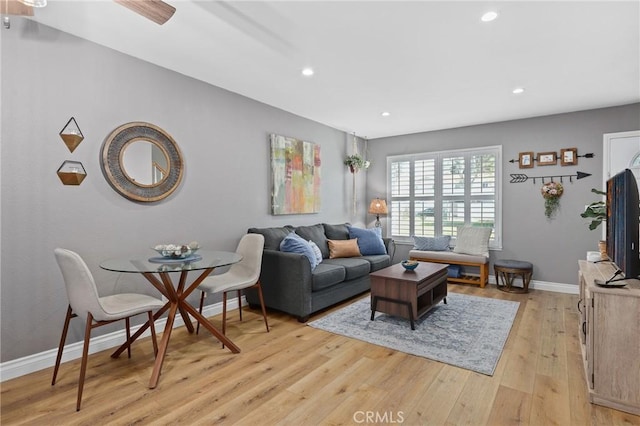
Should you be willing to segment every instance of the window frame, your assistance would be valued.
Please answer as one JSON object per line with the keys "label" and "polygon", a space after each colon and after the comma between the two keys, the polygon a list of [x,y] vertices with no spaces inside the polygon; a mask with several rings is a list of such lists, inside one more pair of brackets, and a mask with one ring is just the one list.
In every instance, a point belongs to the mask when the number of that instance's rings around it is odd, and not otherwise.
{"label": "window frame", "polygon": [[[435,192],[441,196],[434,197],[434,203],[439,197],[442,202],[442,182],[438,176],[441,172],[443,156],[463,155],[466,159],[473,155],[492,154],[496,155],[495,164],[495,217],[492,238],[489,243],[489,250],[502,250],[502,244],[502,171],[502,145],[487,146],[449,150],[424,152],[387,156],[386,173],[386,182],[389,206],[388,223],[393,222],[393,212],[391,207],[394,201],[403,200],[408,200],[413,211],[412,218],[410,222],[410,234],[415,236],[415,226],[413,218],[415,217],[415,202],[424,200],[423,196],[416,196],[413,191],[414,179],[413,166],[415,161],[436,158],[435,171],[436,181]],[[391,169],[394,162],[410,161],[410,184],[412,188],[411,195],[404,197],[392,197]],[[403,236],[393,235],[391,225],[389,225],[386,234],[398,243],[414,244],[411,236]],[[468,179],[465,185],[465,200],[470,198]],[[434,206],[435,213],[441,216],[442,204]],[[450,246],[455,246],[456,238],[452,237]]]}

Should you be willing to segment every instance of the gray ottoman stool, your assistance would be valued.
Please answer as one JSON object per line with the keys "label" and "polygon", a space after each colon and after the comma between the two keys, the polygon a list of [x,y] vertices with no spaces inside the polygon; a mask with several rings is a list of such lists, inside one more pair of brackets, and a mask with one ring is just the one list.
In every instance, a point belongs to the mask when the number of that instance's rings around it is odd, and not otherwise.
{"label": "gray ottoman stool", "polygon": [[[498,289],[506,292],[517,293],[527,293],[533,270],[533,264],[525,261],[511,260],[496,260],[494,263],[494,270]],[[517,275],[521,277],[523,285],[522,287],[514,287],[513,282]],[[500,276],[502,279],[502,286],[500,282]]]}

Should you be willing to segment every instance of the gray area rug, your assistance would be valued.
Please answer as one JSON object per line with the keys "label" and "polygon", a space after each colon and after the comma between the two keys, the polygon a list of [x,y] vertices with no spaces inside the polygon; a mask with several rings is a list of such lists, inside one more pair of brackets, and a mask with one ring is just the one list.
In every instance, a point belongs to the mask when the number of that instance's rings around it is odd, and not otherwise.
{"label": "gray area rug", "polygon": [[392,349],[442,362],[487,375],[493,375],[495,369],[510,331],[519,306],[518,302],[487,298],[454,293],[448,293],[446,305],[442,302],[432,309],[415,323],[416,330],[411,330],[408,320],[376,312],[375,320],[371,322],[370,298],[367,297],[313,322],[307,324],[312,327]]}

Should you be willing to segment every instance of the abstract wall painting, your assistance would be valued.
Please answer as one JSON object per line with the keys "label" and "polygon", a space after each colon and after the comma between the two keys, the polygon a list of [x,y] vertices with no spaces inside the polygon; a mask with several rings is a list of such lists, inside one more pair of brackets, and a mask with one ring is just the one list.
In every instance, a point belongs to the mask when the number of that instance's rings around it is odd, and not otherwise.
{"label": "abstract wall painting", "polygon": [[270,134],[271,144],[272,205],[272,214],[276,215],[317,213],[320,211],[321,199],[320,191],[321,173],[320,146],[317,144],[279,135]]}

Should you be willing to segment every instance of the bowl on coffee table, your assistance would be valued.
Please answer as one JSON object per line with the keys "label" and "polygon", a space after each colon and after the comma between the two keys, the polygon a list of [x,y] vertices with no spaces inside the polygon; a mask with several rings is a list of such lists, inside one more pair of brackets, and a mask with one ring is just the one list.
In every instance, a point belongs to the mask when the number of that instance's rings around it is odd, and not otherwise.
{"label": "bowl on coffee table", "polygon": [[416,269],[418,267],[419,263],[418,261],[414,260],[403,260],[401,263],[402,266],[408,271],[412,271]]}

